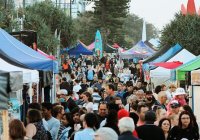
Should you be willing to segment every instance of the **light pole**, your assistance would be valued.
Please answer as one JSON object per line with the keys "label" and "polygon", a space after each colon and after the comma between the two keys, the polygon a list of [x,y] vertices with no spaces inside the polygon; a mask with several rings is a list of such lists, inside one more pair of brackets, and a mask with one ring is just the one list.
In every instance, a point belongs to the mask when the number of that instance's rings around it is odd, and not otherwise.
{"label": "light pole", "polygon": [[25,9],[26,4],[25,0],[23,0],[23,9]]}
{"label": "light pole", "polygon": [[70,0],[70,17],[72,20],[72,0]]}
{"label": "light pole", "polygon": [[7,0],[5,0],[5,1],[4,5],[5,3],[4,8],[7,9]]}

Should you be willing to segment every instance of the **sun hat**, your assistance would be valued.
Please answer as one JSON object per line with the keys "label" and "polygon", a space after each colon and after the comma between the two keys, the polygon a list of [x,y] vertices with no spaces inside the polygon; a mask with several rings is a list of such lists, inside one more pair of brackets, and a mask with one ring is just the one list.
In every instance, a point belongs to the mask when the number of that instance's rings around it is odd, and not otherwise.
{"label": "sun hat", "polygon": [[174,96],[181,95],[185,95],[186,94],[184,89],[182,88],[177,88],[174,94]]}

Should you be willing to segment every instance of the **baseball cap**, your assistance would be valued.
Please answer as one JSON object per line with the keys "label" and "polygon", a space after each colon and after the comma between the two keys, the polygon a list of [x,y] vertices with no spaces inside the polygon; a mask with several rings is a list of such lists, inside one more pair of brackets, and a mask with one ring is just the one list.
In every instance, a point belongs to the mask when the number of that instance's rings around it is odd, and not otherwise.
{"label": "baseball cap", "polygon": [[185,95],[186,94],[184,89],[182,88],[177,88],[175,94],[174,92],[174,96],[181,95]]}
{"label": "baseball cap", "polygon": [[57,95],[67,95],[68,93],[69,92],[65,89],[61,89],[61,90],[57,92]]}
{"label": "baseball cap", "polygon": [[180,107],[180,103],[176,100],[172,100],[170,103],[170,107],[173,108],[175,108]]}

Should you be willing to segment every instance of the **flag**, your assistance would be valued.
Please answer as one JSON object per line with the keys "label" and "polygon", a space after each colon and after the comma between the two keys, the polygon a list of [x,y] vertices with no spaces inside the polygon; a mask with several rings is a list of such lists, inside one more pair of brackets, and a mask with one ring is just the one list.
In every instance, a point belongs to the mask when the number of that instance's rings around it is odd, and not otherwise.
{"label": "flag", "polygon": [[146,41],[146,23],[144,19],[143,20],[143,25],[142,36],[142,40],[143,42]]}
{"label": "flag", "polygon": [[96,53],[98,57],[99,55],[101,59],[103,55],[103,54],[102,50],[103,52],[102,47],[102,40],[101,35],[99,30],[97,30],[95,38],[95,53]]}
{"label": "flag", "polygon": [[57,38],[60,42],[61,33],[61,30],[60,30]]}
{"label": "flag", "polygon": [[181,11],[183,15],[186,15],[187,14],[187,10],[185,6],[183,5],[185,4],[181,4]]}
{"label": "flag", "polygon": [[198,14],[200,17],[200,8],[199,6]]}
{"label": "flag", "polygon": [[57,39],[58,34],[57,36],[57,30],[56,28],[54,35],[54,37]]}
{"label": "flag", "polygon": [[196,13],[195,3],[194,0],[188,0],[187,7],[187,13],[191,15],[197,14]]}

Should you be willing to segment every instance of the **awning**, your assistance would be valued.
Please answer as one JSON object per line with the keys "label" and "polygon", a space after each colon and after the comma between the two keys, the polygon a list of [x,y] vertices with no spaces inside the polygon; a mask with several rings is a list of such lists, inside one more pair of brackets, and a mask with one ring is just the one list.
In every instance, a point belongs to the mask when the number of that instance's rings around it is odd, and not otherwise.
{"label": "awning", "polygon": [[[172,47],[166,51],[165,52],[163,55],[159,50],[156,54],[157,55],[158,55],[158,56],[154,58],[153,56],[152,59],[146,61],[145,59],[143,62],[143,69],[146,70],[152,70],[156,68],[156,66],[149,65],[149,63],[154,63],[165,62],[167,61],[174,56],[183,49],[179,44],[176,44],[176,45]],[[157,54],[161,54],[159,55]]]}
{"label": "awning", "polygon": [[57,61],[52,60],[48,58],[47,58],[34,50],[24,44],[12,36],[2,29],[0,27],[0,57],[9,63],[14,65],[17,66],[25,68],[38,70],[49,71],[54,71],[56,74],[58,71],[58,65]]}
{"label": "awning", "polygon": [[196,57],[196,58],[181,66],[176,69],[176,79],[179,80],[185,80],[185,72],[191,71],[197,69],[199,69],[200,67],[200,56]]}
{"label": "awning", "polygon": [[42,51],[43,50],[37,49],[37,52],[41,54],[50,59],[55,60],[57,59],[52,55],[49,55]]}
{"label": "awning", "polygon": [[151,63],[156,66],[161,67],[168,69],[174,69],[182,65],[183,63],[179,61],[175,61],[171,62],[165,62],[155,63]]}

